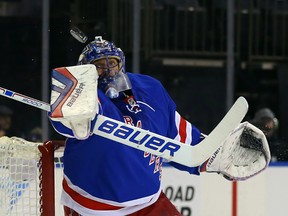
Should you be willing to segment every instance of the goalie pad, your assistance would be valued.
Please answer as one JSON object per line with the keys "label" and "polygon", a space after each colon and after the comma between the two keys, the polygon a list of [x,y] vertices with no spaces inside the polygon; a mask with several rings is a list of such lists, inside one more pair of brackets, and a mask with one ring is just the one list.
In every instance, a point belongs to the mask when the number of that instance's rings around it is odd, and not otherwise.
{"label": "goalie pad", "polygon": [[67,67],[61,67],[52,70],[51,78],[52,80],[51,97],[50,101],[51,107],[51,111],[49,115],[52,120],[61,122],[65,126],[72,130],[75,138],[80,139],[87,139],[93,130],[91,123],[98,112],[98,101],[97,88],[98,74],[95,66],[91,64],[82,65]]}
{"label": "goalie pad", "polygon": [[262,131],[248,122],[244,122],[239,125],[231,134],[225,141],[221,147],[213,154],[207,162],[206,167],[206,172],[216,172],[221,174],[229,180],[236,180],[238,181],[245,180],[259,173],[265,169],[268,165],[270,161],[271,157],[269,148],[268,143],[264,134]]}

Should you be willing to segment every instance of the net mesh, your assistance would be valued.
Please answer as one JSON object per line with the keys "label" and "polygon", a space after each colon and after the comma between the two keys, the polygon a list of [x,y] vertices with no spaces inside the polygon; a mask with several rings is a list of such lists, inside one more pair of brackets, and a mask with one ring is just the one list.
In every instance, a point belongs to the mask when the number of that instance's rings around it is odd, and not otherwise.
{"label": "net mesh", "polygon": [[[45,169],[42,166],[42,155],[37,147],[44,144],[29,142],[20,138],[14,137],[1,137],[0,140],[0,216],[20,216],[27,215],[31,216],[46,215],[42,207],[43,202],[42,191],[42,173]],[[61,152],[56,156],[54,165],[57,169],[58,173],[54,176],[57,183],[58,181],[57,188],[55,186],[55,195],[56,193],[55,204],[57,201],[57,205],[60,205],[59,196],[61,189],[61,179],[63,164],[61,159],[62,155]],[[55,215],[61,215],[61,213],[56,213]],[[60,207],[56,206],[56,210]]]}

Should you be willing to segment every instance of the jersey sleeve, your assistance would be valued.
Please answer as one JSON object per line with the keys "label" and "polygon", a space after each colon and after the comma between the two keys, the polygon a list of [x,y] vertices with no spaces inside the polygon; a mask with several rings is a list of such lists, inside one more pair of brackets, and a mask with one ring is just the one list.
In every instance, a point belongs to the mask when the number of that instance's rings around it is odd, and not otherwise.
{"label": "jersey sleeve", "polygon": [[[52,120],[53,119],[49,118],[51,124],[54,130],[59,134],[64,136],[68,138],[74,138],[73,131],[60,122]],[[48,117],[50,117],[49,113],[48,112]]]}
{"label": "jersey sleeve", "polygon": [[[177,111],[172,111],[171,114],[171,121],[169,130],[170,130],[171,135],[173,135],[175,140],[179,141],[188,145],[192,145],[193,146],[198,144],[203,138],[201,135],[201,133],[198,128],[193,125],[188,121],[183,118]],[[175,162],[169,162],[169,164],[176,168],[180,170],[189,172],[191,174],[199,175],[199,167],[191,167],[185,166]]]}
{"label": "jersey sleeve", "polygon": [[[173,101],[170,97],[166,91],[166,96],[168,103],[168,108],[169,106],[168,113],[169,111],[168,118],[168,130],[167,137],[168,137],[186,144],[188,145],[192,145],[193,146],[198,144],[203,138],[201,135],[201,133],[198,128],[185,119],[177,112],[175,103]],[[169,164],[178,169],[181,170],[189,172],[191,174],[199,175],[199,167],[188,167],[175,162],[169,162]]]}

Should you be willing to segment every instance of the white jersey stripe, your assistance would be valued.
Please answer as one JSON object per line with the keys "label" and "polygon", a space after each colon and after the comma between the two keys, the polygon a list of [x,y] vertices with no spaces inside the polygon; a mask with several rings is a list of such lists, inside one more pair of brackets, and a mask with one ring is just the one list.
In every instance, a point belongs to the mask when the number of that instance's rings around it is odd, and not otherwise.
{"label": "white jersey stripe", "polygon": [[179,129],[181,117],[179,113],[177,112],[175,112],[175,123],[177,130],[177,136],[173,139],[179,141],[180,141],[180,137],[181,138],[179,133]]}
{"label": "white jersey stripe", "polygon": [[192,142],[192,127],[191,122],[190,124],[187,120],[186,122],[187,123],[186,130],[187,135],[186,138],[185,143],[190,145]]}
{"label": "white jersey stripe", "polygon": [[[66,206],[76,211],[82,215],[90,216],[95,215],[101,215],[105,216],[107,215],[116,216],[120,216],[127,215],[133,213],[150,205],[157,201],[160,195],[161,191],[161,186],[156,193],[150,196],[142,198],[121,203],[103,199],[92,196],[80,188],[72,184],[72,183],[66,175],[63,175],[67,183],[67,187],[74,191],[78,194],[76,198],[77,201],[72,198],[70,193],[69,195],[63,187],[61,198],[61,203]],[[91,200],[91,202],[95,201],[100,203],[99,206],[102,206],[101,203],[105,205],[110,205],[111,207],[115,206],[114,210],[102,209],[104,210],[98,209],[96,205],[94,209],[90,209],[84,206],[87,204],[87,199]]]}

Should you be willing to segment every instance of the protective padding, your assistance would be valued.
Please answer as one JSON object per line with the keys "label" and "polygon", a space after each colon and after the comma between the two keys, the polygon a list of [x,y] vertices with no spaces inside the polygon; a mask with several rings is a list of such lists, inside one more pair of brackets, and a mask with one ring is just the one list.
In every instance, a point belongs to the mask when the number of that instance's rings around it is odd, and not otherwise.
{"label": "protective padding", "polygon": [[76,138],[83,139],[87,138],[89,136],[91,127],[91,122],[94,118],[98,111],[98,103],[97,88],[98,74],[95,66],[91,64],[81,65],[76,66],[66,67],[57,68],[52,71],[52,75],[51,100],[50,99],[51,109],[50,118],[55,121],[59,121],[68,127],[72,129]]}
{"label": "protective padding", "polygon": [[270,161],[271,157],[269,148],[268,143],[264,134],[261,130],[251,124],[247,122],[243,122],[230,135],[223,144],[208,161],[206,170],[209,172],[218,172],[222,174],[226,177],[231,180],[245,180],[259,173],[265,169],[268,165]]}

